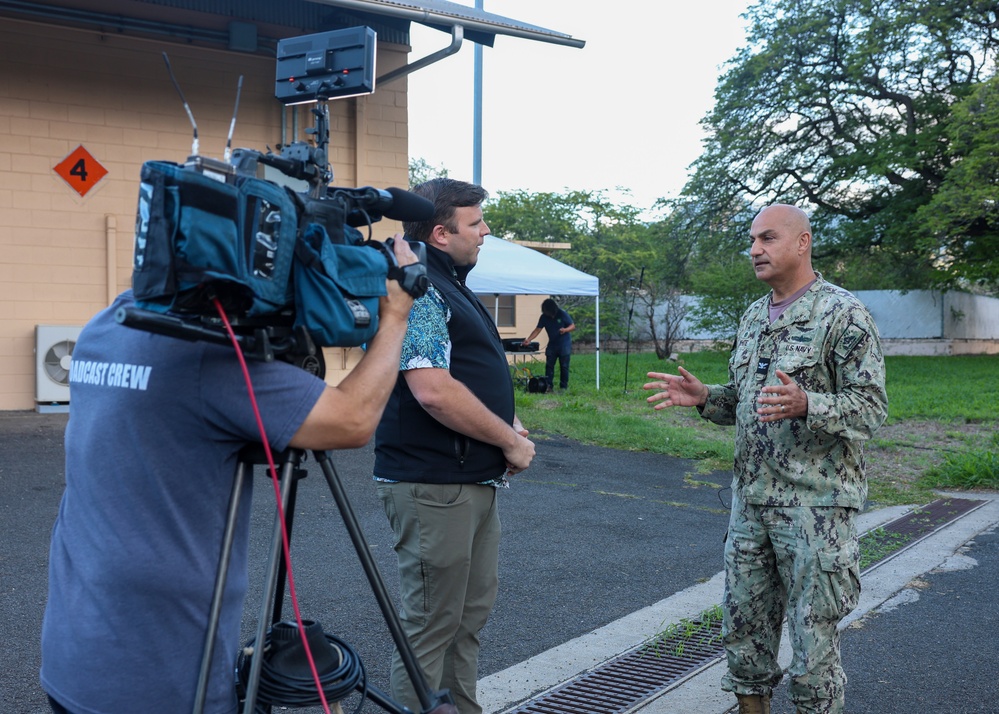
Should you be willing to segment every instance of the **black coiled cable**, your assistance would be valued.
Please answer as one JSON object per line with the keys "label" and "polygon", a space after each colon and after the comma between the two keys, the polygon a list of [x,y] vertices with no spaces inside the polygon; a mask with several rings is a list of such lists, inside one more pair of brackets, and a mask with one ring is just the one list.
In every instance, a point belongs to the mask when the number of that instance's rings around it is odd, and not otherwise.
{"label": "black coiled cable", "polygon": [[[296,624],[282,622],[274,625],[268,633],[264,646],[258,686],[257,704],[265,706],[302,707],[320,705],[320,700]],[[341,701],[361,687],[361,697],[355,712],[360,712],[367,692],[367,682],[363,664],[349,644],[332,635],[324,633],[319,623],[303,621],[324,696],[327,702]],[[249,676],[251,659],[256,650],[253,638],[241,649],[236,664],[237,689],[241,700],[245,697]]]}

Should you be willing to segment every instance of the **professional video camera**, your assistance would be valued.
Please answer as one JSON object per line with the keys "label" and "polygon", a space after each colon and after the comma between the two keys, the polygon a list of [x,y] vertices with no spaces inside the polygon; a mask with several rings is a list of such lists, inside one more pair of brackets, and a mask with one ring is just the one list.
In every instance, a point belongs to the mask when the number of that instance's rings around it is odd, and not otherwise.
{"label": "professional video camera", "polygon": [[[279,146],[280,153],[230,148],[235,109],[223,161],[199,155],[197,126],[164,52],[165,63],[194,129],[193,153],[184,164],[151,160],[142,167],[136,223],[133,286],[137,306],[117,316],[123,324],[193,340],[225,341],[219,329],[218,308],[220,304],[238,333],[255,336],[260,344],[249,346],[249,355],[271,360],[275,342],[290,341],[289,351],[315,351],[300,344],[311,341],[321,346],[351,346],[363,344],[377,332],[378,298],[385,294],[385,279],[394,279],[415,298],[425,293],[428,284],[422,243],[412,243],[421,262],[399,267],[390,239],[383,243],[371,239],[371,224],[385,217],[398,220],[425,220],[433,217],[432,203],[403,189],[343,188],[329,186],[334,175],[328,163],[329,123],[328,99],[374,92],[375,34],[370,28],[360,27],[279,41],[277,51],[276,97],[285,104],[315,103],[313,141]],[[275,168],[287,181],[267,180],[265,166]],[[368,226],[367,240],[356,228]]]}

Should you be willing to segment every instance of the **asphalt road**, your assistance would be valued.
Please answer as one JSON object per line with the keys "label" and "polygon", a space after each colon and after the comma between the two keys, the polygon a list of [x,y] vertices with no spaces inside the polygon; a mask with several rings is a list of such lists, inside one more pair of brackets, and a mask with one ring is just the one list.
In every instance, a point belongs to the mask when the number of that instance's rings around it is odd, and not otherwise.
{"label": "asphalt road", "polygon": [[[727,472],[687,479],[695,464],[662,456],[592,447],[538,433],[535,464],[499,495],[504,534],[500,554],[500,593],[493,616],[483,632],[480,669],[498,713],[517,702],[495,692],[528,670],[533,679],[545,674],[533,662],[556,662],[556,672],[578,673],[567,662],[586,648],[615,654],[627,649],[617,642],[639,642],[672,622],[670,604],[681,600],[689,613],[716,605],[729,497]],[[869,601],[843,632],[844,665],[848,675],[848,714],[999,714],[999,542],[997,501],[870,573],[863,583]],[[0,650],[0,710],[17,714],[47,714],[44,695],[37,682],[40,624],[45,601],[48,539],[63,487],[62,435],[67,416],[0,411],[0,507],[3,529],[0,551],[4,645]],[[385,688],[392,642],[326,482],[310,459],[310,476],[299,483],[292,536],[292,560],[303,615],[353,647],[375,686]],[[371,447],[335,453],[333,461],[389,593],[398,591],[391,534],[371,483]],[[719,665],[643,707],[646,714],[722,714],[735,702],[718,690]],[[271,484],[259,474],[254,503],[252,590],[244,614],[245,639],[253,637],[274,514]],[[772,714],[794,714],[784,684],[776,692]],[[364,711],[381,711],[369,703]]]}
{"label": "asphalt road", "polygon": [[[728,473],[684,482],[692,463],[641,452],[623,453],[538,434],[535,463],[499,495],[503,535],[500,563],[500,592],[493,616],[482,634],[481,676],[494,673],[633,612],[712,575],[718,570],[727,518]],[[7,647],[0,649],[0,690],[12,713],[33,714],[47,711],[37,679],[39,663],[38,638],[45,599],[48,539],[63,487],[62,435],[67,416],[8,411],[0,414],[0,504],[5,534],[0,549],[0,569]],[[292,537],[292,561],[303,617],[321,622],[325,631],[346,641],[357,651],[373,684],[385,688],[392,642],[325,480],[310,458],[310,476],[299,483]],[[392,535],[371,481],[372,452],[369,448],[334,453],[333,461],[390,594],[398,591]],[[261,582],[274,514],[272,487],[259,475],[254,498],[254,582]],[[260,594],[251,593],[244,613],[246,640],[253,636]],[[702,484],[714,480],[719,488]]]}

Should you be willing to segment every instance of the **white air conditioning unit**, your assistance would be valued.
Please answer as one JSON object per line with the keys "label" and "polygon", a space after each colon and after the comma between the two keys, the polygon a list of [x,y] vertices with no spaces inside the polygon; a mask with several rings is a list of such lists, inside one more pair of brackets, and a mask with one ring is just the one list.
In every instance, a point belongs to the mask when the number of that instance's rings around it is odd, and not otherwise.
{"label": "white air conditioning unit", "polygon": [[36,367],[36,412],[68,412],[70,397],[69,377],[73,350],[83,327],[77,326],[53,325],[36,325],[36,341],[35,345]]}

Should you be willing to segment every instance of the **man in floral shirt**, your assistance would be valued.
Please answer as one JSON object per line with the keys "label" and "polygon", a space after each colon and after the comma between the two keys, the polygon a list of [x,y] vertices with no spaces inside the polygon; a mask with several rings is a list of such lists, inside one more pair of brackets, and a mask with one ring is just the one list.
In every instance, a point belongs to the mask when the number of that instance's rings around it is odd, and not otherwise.
{"label": "man in floral shirt", "polygon": [[[378,492],[396,536],[395,548],[399,562],[403,626],[431,687],[450,689],[460,714],[479,714],[482,710],[475,699],[480,632],[495,602],[498,584],[498,548],[500,533],[496,486],[506,484],[506,477],[529,467],[535,448],[515,415],[512,381],[503,345],[490,315],[464,282],[489,231],[480,207],[487,194],[481,187],[441,177],[412,189],[435,204],[435,215],[428,221],[404,224],[408,238],[425,242],[430,290],[414,304],[400,360],[400,373],[376,434],[374,473]],[[392,664],[391,687],[394,698],[416,712],[421,705],[397,652]]]}

